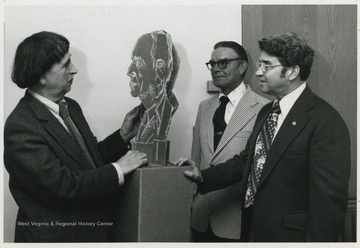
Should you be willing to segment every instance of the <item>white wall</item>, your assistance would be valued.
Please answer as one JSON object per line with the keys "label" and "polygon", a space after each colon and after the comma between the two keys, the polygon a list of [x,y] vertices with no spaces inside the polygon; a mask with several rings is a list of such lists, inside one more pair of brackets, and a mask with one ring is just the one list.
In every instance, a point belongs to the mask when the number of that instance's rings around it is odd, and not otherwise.
{"label": "white wall", "polygon": [[[184,5],[161,6],[143,5],[116,5],[110,6],[91,5],[29,6],[5,6],[4,71],[4,117],[6,118],[25,92],[11,82],[10,74],[13,59],[17,45],[25,38],[34,33],[45,30],[59,33],[68,38],[71,46],[72,60],[78,71],[71,91],[68,95],[78,101],[81,105],[94,134],[101,140],[121,125],[124,116],[128,110],[140,103],[139,99],[130,97],[129,88],[129,79],[126,74],[131,61],[131,52],[137,38],[143,34],[160,29],[167,31],[171,36],[181,59],[181,63],[177,81],[173,90],[179,101],[180,106],[173,118],[168,139],[171,143],[170,160],[175,161],[182,156],[190,157],[192,130],[195,120],[198,105],[200,101],[210,96],[206,91],[206,81],[211,79],[210,74],[205,65],[210,58],[213,45],[217,42],[223,40],[233,40],[241,43],[241,5],[228,6]],[[8,189],[8,175],[5,170],[4,181],[4,242],[13,242],[17,207]]]}

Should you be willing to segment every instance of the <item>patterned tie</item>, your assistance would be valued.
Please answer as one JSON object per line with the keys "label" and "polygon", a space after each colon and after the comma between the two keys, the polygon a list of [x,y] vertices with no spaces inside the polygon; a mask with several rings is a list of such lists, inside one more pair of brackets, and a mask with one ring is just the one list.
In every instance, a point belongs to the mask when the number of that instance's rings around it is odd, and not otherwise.
{"label": "patterned tie", "polygon": [[81,135],[72,121],[69,114],[67,107],[67,103],[63,101],[58,103],[59,107],[59,114],[62,119],[67,127],[70,134],[75,140],[83,152],[88,161],[92,168],[96,168],[95,164],[91,156]]}
{"label": "patterned tie", "polygon": [[272,143],[277,124],[278,117],[281,112],[279,104],[279,101],[275,101],[272,107],[272,111],[265,122],[261,131],[258,136],[256,143],[252,165],[248,180],[246,196],[245,197],[245,208],[246,208],[254,204],[254,199],[259,183],[264,164],[265,164],[266,158],[267,153]]}
{"label": "patterned tie", "polygon": [[214,133],[214,151],[215,151],[221,138],[224,131],[227,125],[224,119],[225,112],[226,106],[229,101],[229,98],[226,96],[222,96],[220,99],[220,105],[215,112],[213,119]]}

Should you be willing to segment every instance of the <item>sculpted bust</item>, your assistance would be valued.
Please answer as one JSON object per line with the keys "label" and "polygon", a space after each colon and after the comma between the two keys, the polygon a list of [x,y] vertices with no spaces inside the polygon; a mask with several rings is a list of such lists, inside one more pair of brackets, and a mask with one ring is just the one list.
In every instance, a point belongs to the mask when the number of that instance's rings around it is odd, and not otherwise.
{"label": "sculpted bust", "polygon": [[180,61],[170,35],[162,30],[160,30],[142,35],[137,41],[132,53],[132,63],[129,68],[128,75],[131,79],[130,86],[132,97],[139,97],[143,107],[143,114],[142,112],[140,127],[133,144],[133,149],[141,151],[146,153],[150,162],[159,165],[165,165],[168,161],[169,144],[167,137],[172,117],[179,105],[177,100],[172,91],[177,75],[179,69]]}

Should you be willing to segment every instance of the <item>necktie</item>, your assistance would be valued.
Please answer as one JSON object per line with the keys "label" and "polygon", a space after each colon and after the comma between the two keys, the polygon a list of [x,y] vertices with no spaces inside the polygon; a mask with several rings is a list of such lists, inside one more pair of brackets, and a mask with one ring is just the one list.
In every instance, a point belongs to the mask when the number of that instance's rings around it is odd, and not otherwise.
{"label": "necktie", "polygon": [[225,112],[226,106],[229,101],[229,98],[226,96],[222,96],[220,99],[220,105],[215,112],[213,119],[214,133],[214,151],[215,151],[221,138],[224,131],[227,125],[224,119]]}
{"label": "necktie", "polygon": [[60,102],[58,103],[59,107],[59,114],[60,116],[63,120],[68,129],[70,134],[74,139],[77,143],[83,152],[88,161],[92,168],[96,168],[96,167],[93,160],[90,155],[85,143],[81,135],[72,121],[69,114],[67,107],[67,103],[65,102]]}
{"label": "necktie", "polygon": [[245,208],[250,206],[254,204],[254,199],[259,183],[264,164],[265,164],[266,158],[267,153],[272,143],[277,124],[278,117],[281,112],[279,102],[275,101],[273,104],[271,113],[270,113],[265,122],[261,131],[258,136],[255,147],[254,155],[248,180],[246,196],[245,197]]}

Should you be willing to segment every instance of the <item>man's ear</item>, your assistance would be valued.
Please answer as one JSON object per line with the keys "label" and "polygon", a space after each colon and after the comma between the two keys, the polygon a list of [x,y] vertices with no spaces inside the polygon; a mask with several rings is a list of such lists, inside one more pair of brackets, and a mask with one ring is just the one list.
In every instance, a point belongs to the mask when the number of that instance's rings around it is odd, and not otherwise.
{"label": "man's ear", "polygon": [[239,67],[240,73],[241,75],[245,73],[248,67],[248,62],[244,61],[241,61],[241,63]]}
{"label": "man's ear", "polygon": [[289,80],[291,80],[291,81],[296,79],[299,75],[300,71],[300,69],[298,65],[294,66],[293,65],[291,72],[290,77],[289,75]]}
{"label": "man's ear", "polygon": [[41,77],[39,82],[40,82],[41,85],[45,86],[46,82],[46,80],[45,75]]}

